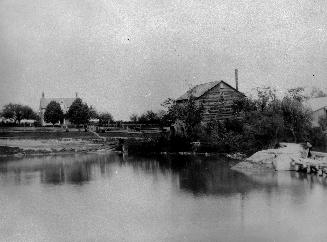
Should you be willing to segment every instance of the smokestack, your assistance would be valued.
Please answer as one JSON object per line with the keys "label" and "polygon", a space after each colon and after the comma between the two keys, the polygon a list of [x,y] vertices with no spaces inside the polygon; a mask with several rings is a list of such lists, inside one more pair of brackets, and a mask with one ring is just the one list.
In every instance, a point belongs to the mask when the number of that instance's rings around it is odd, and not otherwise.
{"label": "smokestack", "polygon": [[77,99],[78,97],[78,93],[76,91],[75,95]]}
{"label": "smokestack", "polygon": [[236,90],[238,90],[238,69],[235,69],[235,84],[236,88],[235,86]]}
{"label": "smokestack", "polygon": [[42,94],[42,98],[46,97],[45,96],[43,91]]}

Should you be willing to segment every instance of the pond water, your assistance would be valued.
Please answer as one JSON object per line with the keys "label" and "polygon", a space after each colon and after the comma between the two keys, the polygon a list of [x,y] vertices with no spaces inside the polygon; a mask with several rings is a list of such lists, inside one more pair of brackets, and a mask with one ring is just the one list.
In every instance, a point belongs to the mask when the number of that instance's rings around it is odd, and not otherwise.
{"label": "pond water", "polygon": [[76,155],[34,157],[12,160],[2,160],[0,164],[0,241],[7,241],[326,241],[327,231],[327,183],[325,179],[309,175],[290,172],[269,172],[263,173],[253,172],[241,173],[230,169],[231,162],[221,157],[180,156],[142,157],[124,156],[116,154],[80,154]]}

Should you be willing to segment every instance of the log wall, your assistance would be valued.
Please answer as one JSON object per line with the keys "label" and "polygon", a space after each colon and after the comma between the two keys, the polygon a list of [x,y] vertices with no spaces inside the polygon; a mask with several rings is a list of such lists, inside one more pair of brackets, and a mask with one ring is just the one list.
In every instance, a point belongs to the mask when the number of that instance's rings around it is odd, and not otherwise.
{"label": "log wall", "polygon": [[213,119],[216,120],[225,119],[231,117],[233,113],[232,107],[233,101],[235,98],[242,95],[234,89],[227,85],[222,82],[210,90],[196,100],[196,104],[200,105],[202,104],[204,108],[203,119],[204,122],[207,122]]}

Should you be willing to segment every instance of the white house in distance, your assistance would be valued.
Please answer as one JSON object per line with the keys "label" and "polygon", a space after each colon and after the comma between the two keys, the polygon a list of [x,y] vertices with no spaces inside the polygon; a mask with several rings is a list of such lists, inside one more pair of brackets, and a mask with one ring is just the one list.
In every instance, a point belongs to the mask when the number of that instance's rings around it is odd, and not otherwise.
{"label": "white house in distance", "polygon": [[313,126],[319,126],[319,119],[322,117],[326,118],[327,116],[327,97],[320,97],[316,98],[312,98],[307,101],[307,103],[308,107],[312,109],[312,120]]}
{"label": "white house in distance", "polygon": [[[44,121],[44,114],[47,106],[51,101],[55,101],[60,104],[62,110],[64,114],[67,113],[70,107],[75,100],[78,96],[76,92],[76,96],[73,98],[45,98],[44,91],[40,100],[40,109],[39,107],[41,123],[42,126],[49,125],[51,125]],[[69,124],[69,121],[64,119],[63,122],[63,124]]]}

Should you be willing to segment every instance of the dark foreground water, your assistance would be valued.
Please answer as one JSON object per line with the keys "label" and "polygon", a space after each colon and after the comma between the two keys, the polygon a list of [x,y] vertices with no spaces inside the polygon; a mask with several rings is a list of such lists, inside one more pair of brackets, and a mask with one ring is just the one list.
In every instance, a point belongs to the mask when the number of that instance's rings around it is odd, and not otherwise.
{"label": "dark foreground water", "polygon": [[250,173],[246,174],[230,170],[230,163],[222,158],[216,157],[159,157],[155,158],[125,157],[115,154],[106,155],[88,154],[66,156],[36,157],[0,162],[0,240],[5,241],[327,241],[327,184],[325,179],[290,172],[272,173]]}

